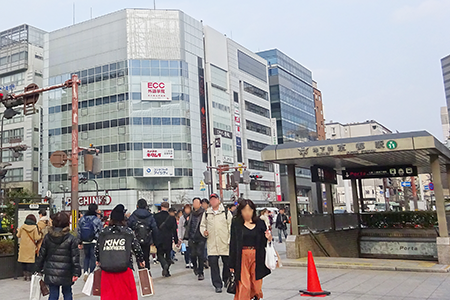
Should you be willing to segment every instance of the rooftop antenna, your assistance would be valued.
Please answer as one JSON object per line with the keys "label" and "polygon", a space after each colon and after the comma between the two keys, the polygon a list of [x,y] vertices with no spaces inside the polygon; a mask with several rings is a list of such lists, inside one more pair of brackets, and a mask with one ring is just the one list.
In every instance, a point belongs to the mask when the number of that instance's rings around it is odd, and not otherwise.
{"label": "rooftop antenna", "polygon": [[90,17],[92,20],[93,16],[93,9],[91,6],[90,11]]}
{"label": "rooftop antenna", "polygon": [[73,26],[75,23],[75,1],[73,4]]}
{"label": "rooftop antenna", "polygon": [[154,10],[156,10],[156,0],[152,1],[154,2]]}

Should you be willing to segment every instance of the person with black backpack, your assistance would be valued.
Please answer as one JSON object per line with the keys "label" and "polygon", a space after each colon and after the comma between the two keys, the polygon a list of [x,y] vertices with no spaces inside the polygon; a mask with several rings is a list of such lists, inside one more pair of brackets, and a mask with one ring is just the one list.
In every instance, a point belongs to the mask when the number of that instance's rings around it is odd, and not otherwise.
{"label": "person with black backpack", "polygon": [[84,249],[84,261],[83,265],[84,275],[84,281],[86,281],[89,274],[93,272],[95,268],[95,258],[94,254],[95,246],[98,236],[103,227],[102,223],[97,214],[98,205],[94,203],[91,203],[88,208],[88,211],[83,215],[79,221],[77,228],[78,235],[79,239],[79,250]]}
{"label": "person with black backpack", "polygon": [[136,260],[140,268],[144,268],[145,264],[142,250],[139,242],[136,238],[134,232],[126,225],[125,216],[125,208],[121,203],[113,209],[110,216],[111,220],[108,226],[103,229],[100,234],[96,245],[95,252],[98,264],[102,270],[101,279],[101,299],[116,300],[138,300],[136,285],[132,269],[133,265],[132,252],[136,256]]}
{"label": "person with black backpack", "polygon": [[148,205],[146,199],[140,199],[137,204],[137,208],[131,215],[128,220],[128,225],[135,233],[136,237],[140,244],[144,255],[145,267],[150,270],[150,264],[149,260],[150,254],[150,248],[153,243],[157,240],[158,230],[155,220],[153,216],[148,210]]}

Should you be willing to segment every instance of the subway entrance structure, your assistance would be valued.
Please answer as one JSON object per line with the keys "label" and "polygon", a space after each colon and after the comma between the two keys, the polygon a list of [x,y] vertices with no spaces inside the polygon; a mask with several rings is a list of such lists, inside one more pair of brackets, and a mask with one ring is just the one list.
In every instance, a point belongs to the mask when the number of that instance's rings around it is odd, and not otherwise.
{"label": "subway entrance structure", "polygon": [[[325,184],[326,212],[322,215],[322,192],[316,194],[312,200],[319,210],[317,214],[309,216],[309,220],[330,220],[324,228],[324,237],[313,237],[322,252],[329,256],[368,257],[393,257],[419,259],[424,257],[437,259],[440,264],[450,264],[450,239],[445,208],[442,173],[447,173],[446,180],[450,181],[450,150],[427,131],[412,132],[299,143],[290,143],[267,146],[261,153],[263,161],[287,165],[288,177],[288,190],[286,194],[290,204],[292,235],[288,237],[287,248],[287,258],[298,258],[306,255],[308,245],[299,227],[304,228],[306,218],[299,214],[297,201],[295,167],[311,169],[313,180]],[[370,238],[366,237],[368,230],[361,228],[360,211],[363,195],[358,195],[358,184],[361,192],[361,178],[380,178],[392,176],[415,176],[421,174],[428,173],[432,174],[438,224],[438,230],[421,231],[412,229],[401,229],[394,234],[378,234],[370,233]],[[353,214],[334,215],[332,185],[336,183],[336,173],[342,175],[351,181],[352,190]],[[384,250],[386,245],[379,243],[390,243],[406,252],[404,256]],[[336,226],[343,222],[354,223],[353,230],[336,230]],[[426,249],[416,255],[408,251],[415,248]],[[312,243],[311,247],[318,247]],[[370,255],[372,250],[374,255]],[[361,255],[365,253],[369,256]]]}

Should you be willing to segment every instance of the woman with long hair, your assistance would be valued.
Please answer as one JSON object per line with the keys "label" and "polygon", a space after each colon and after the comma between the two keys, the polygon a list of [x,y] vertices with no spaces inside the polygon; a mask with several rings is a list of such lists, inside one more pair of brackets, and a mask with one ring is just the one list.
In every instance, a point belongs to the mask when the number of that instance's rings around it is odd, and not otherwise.
{"label": "woman with long hair", "polygon": [[256,206],[251,200],[245,199],[239,202],[236,216],[231,228],[230,249],[229,264],[231,272],[235,274],[237,284],[235,300],[246,300],[253,299],[258,300],[263,298],[262,287],[262,279],[271,272],[265,265],[266,247],[267,241],[272,241],[272,237],[271,233],[267,228],[265,222],[259,219],[256,214]]}
{"label": "woman with long hair", "polygon": [[37,225],[37,219],[33,214],[29,214],[26,219],[23,225],[18,229],[17,236],[20,240],[20,244],[18,258],[18,262],[22,263],[24,279],[26,281],[31,281],[31,275],[34,270],[34,266],[37,253],[37,245],[42,238],[42,234],[41,234]]}

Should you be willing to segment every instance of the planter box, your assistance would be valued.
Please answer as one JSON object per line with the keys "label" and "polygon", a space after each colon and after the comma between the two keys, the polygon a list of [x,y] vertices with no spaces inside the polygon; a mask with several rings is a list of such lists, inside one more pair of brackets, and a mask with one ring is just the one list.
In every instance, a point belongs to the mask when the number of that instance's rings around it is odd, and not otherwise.
{"label": "planter box", "polygon": [[436,240],[437,234],[434,229],[361,229],[359,244],[360,246],[360,257],[367,258],[383,258],[388,259],[395,258],[404,259],[437,260],[437,249]]}
{"label": "planter box", "polygon": [[20,275],[21,273],[21,267],[20,263],[17,262],[14,256],[15,255],[4,255],[0,256],[0,279],[14,278],[14,268],[16,264],[16,266],[17,274]]}

